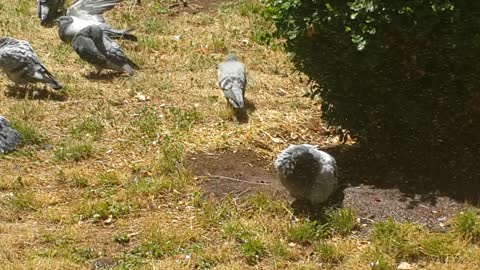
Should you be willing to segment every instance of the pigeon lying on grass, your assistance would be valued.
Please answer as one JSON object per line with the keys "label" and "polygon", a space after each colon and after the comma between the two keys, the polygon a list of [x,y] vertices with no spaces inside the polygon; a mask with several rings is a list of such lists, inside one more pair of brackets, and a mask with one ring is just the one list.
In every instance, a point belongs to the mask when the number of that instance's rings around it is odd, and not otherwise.
{"label": "pigeon lying on grass", "polygon": [[72,42],[72,46],[76,53],[84,60],[95,66],[99,74],[104,69],[108,69],[126,73],[130,76],[134,75],[134,68],[138,68],[138,66],[125,56],[120,46],[103,33],[99,26],[92,25],[85,28],[76,34]]}
{"label": "pigeon lying on grass", "polygon": [[19,132],[12,128],[10,124],[4,117],[0,115],[0,154],[3,154],[7,152],[13,151],[20,143],[22,139],[22,137]]}
{"label": "pigeon lying on grass", "polygon": [[63,88],[62,84],[55,79],[55,78],[41,62],[31,46],[27,41],[17,40],[9,37],[0,38],[0,68],[5,72],[9,79],[13,81],[16,84],[24,84],[41,82],[46,84],[56,90]]}
{"label": "pigeon lying on grass", "polygon": [[60,24],[58,33],[62,41],[69,44],[71,41],[78,32],[84,28],[91,25],[98,25],[110,38],[124,38],[133,41],[137,41],[137,37],[129,33],[135,29],[117,30],[105,22],[103,15],[103,13],[112,9],[120,0],[77,0],[67,9],[66,16],[71,18],[71,23],[67,24]]}
{"label": "pigeon lying on grass", "polygon": [[228,56],[225,61],[220,64],[218,68],[218,83],[220,87],[223,91],[228,103],[232,105],[234,109],[244,109],[244,97],[246,85],[246,72],[245,65],[238,61],[236,54],[232,52]]}
{"label": "pigeon lying on grass", "polygon": [[278,156],[274,164],[279,179],[289,192],[294,199],[309,201],[311,204],[316,205],[325,202],[337,187],[337,168],[335,159],[325,152],[319,150],[313,146],[306,143],[301,145],[291,145],[281,153]]}
{"label": "pigeon lying on grass", "polygon": [[55,19],[62,14],[62,11],[64,7],[64,0],[37,0],[38,14],[39,17],[42,25],[49,23],[50,23]]}

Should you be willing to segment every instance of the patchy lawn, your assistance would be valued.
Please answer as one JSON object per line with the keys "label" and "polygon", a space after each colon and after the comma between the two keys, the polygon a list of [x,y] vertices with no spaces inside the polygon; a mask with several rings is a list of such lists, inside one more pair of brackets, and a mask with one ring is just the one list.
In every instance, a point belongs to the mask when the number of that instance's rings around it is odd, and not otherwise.
{"label": "patchy lawn", "polygon": [[[175,1],[147,1],[125,0],[107,15],[109,23],[120,28],[136,27],[137,43],[121,42],[128,56],[142,68],[132,79],[112,74],[94,78],[88,75],[94,68],[79,59],[69,46],[60,42],[56,28],[42,28],[36,18],[36,4],[30,0],[4,0],[0,5],[0,27],[2,34],[29,41],[48,68],[67,88],[61,93],[41,88],[15,89],[4,75],[0,82],[0,114],[5,115],[24,135],[24,144],[17,152],[0,157],[0,257],[2,269],[88,269],[96,259],[121,269],[394,269],[403,261],[415,269],[480,269],[480,223],[477,209],[443,194],[433,194],[436,200],[430,200],[424,193],[406,192],[385,180],[386,187],[360,180],[336,150],[353,147],[350,142],[342,146],[337,135],[320,120],[321,111],[316,101],[301,97],[309,90],[307,78],[295,70],[286,53],[275,43],[267,45],[262,37],[273,27],[261,18],[262,4],[253,0],[222,3],[218,1],[189,1],[187,7],[175,5]],[[297,214],[287,193],[276,181],[271,163],[278,152],[290,144],[305,142],[318,145],[338,157],[344,192],[339,204],[349,208],[320,208],[321,216],[318,220]],[[246,95],[251,103],[246,124],[237,122],[216,84],[216,68],[229,50],[235,50],[247,67],[249,84]]]}

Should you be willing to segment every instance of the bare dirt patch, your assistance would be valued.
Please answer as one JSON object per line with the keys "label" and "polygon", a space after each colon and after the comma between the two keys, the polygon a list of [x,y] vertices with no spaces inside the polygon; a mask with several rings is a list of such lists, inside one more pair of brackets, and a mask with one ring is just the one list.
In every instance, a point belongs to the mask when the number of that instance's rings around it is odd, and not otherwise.
{"label": "bare dirt patch", "polygon": [[263,192],[286,198],[288,197],[286,190],[280,184],[276,179],[275,174],[268,161],[260,158],[253,151],[244,150],[235,152],[206,153],[193,155],[188,159],[187,166],[193,171],[200,183],[200,185],[206,194],[215,198],[221,199],[228,195],[237,198],[243,198],[251,194],[258,192]]}
{"label": "bare dirt patch", "polygon": [[359,185],[361,186],[349,187],[344,190],[345,195],[343,205],[353,209],[355,213],[367,223],[391,218],[399,222],[409,222],[423,224],[433,231],[437,231],[441,232],[446,231],[448,225],[446,221],[451,219],[466,206],[447,197],[443,196],[435,198],[435,203],[423,201],[420,195],[407,196],[397,189],[382,189],[366,185]]}
{"label": "bare dirt patch", "polygon": [[[400,188],[383,188],[373,185],[359,183],[352,183],[351,178],[353,177],[345,167],[340,181],[343,186],[343,201],[337,202],[346,207],[350,207],[362,220],[365,225],[390,218],[400,222],[409,222],[423,224],[433,231],[446,231],[448,225],[446,221],[455,216],[458,212],[467,207],[464,203],[459,202],[446,196],[438,195],[427,196],[420,194],[402,192]],[[224,152],[195,154],[188,158],[187,166],[195,175],[200,182],[200,186],[207,195],[219,199],[229,195],[235,198],[241,199],[258,192],[263,192],[293,202],[293,199],[277,180],[271,161],[261,158],[252,151],[243,150],[236,152]]]}

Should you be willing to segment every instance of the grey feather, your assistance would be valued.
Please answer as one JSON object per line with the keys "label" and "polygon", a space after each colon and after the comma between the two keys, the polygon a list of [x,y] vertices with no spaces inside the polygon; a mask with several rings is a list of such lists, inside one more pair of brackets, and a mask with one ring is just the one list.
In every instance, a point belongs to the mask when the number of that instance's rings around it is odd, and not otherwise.
{"label": "grey feather", "polygon": [[40,19],[42,24],[50,23],[51,22],[59,16],[60,16],[64,7],[64,0],[37,0],[38,16]]}
{"label": "grey feather", "polygon": [[122,49],[119,44],[115,42],[107,36],[104,33],[98,26],[93,25],[85,28],[75,35],[74,39],[72,41],[72,46],[76,53],[84,60],[95,66],[99,72],[104,69],[109,69],[121,72],[125,72],[131,77],[134,73],[134,68],[138,68],[138,66],[126,57]]}
{"label": "grey feather", "polygon": [[113,9],[115,5],[120,2],[117,0],[76,0],[67,10],[67,16],[74,16],[86,20],[92,21],[96,21],[102,23],[106,23],[103,17],[103,13]]}
{"label": "grey feather", "polygon": [[8,77],[10,79],[17,84],[22,84],[35,83],[39,82],[44,83],[57,90],[63,88],[62,84],[50,73],[40,60],[29,43],[27,41],[17,40],[9,37],[0,38],[0,68]]}
{"label": "grey feather", "polygon": [[246,84],[247,84],[246,77],[246,70],[245,65],[238,60],[235,53],[230,53],[226,60],[219,65],[218,70],[218,83],[224,94],[227,99],[235,109],[243,109],[244,105],[244,99]]}
{"label": "grey feather", "polygon": [[133,41],[137,41],[137,37],[129,33],[135,29],[118,30],[106,23],[103,14],[103,13],[112,9],[119,1],[117,0],[76,0],[67,10],[65,17],[69,17],[71,21],[62,24],[62,20],[66,22],[65,18],[60,17],[59,22],[59,35],[63,42],[69,43],[79,31],[88,26],[93,25],[99,26],[110,38],[122,38]]}
{"label": "grey feather", "polygon": [[280,181],[294,198],[299,199],[307,200],[314,204],[318,204],[326,201],[336,188],[338,184],[337,173],[337,167],[335,159],[327,153],[319,150],[313,146],[306,143],[301,145],[292,145],[279,154],[274,164],[278,177]]}
{"label": "grey feather", "polygon": [[13,128],[12,128],[10,124],[4,117],[0,115],[0,154],[4,154],[4,153],[12,151],[21,143],[22,139],[22,137],[20,133]]}

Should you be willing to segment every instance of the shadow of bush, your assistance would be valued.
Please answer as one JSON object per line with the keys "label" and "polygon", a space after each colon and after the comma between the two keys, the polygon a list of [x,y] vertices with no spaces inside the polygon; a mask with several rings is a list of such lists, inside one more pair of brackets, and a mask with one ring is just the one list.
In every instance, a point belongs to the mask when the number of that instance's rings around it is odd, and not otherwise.
{"label": "shadow of bush", "polygon": [[476,15],[480,9],[480,3],[437,1],[433,4],[418,0],[394,3],[389,1],[354,1],[347,4],[343,1],[271,1],[266,4],[266,14],[276,22],[277,35],[288,39],[286,49],[293,53],[293,60],[297,67],[313,80],[311,96],[321,98],[323,116],[329,123],[350,130],[360,142],[360,149],[356,150],[353,166],[373,174],[395,167],[430,188],[448,187],[471,193],[480,183],[480,76],[480,35],[475,34],[480,25]]}

